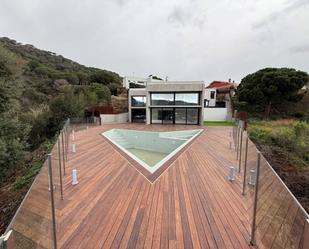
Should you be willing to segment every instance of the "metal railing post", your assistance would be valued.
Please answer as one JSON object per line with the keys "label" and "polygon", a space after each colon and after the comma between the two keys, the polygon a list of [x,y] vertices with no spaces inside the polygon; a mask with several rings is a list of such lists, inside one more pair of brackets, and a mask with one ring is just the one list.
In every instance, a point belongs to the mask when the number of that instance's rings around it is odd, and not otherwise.
{"label": "metal railing post", "polygon": [[241,166],[242,154],[242,146],[243,134],[243,130],[242,128],[240,135],[240,139],[239,154],[239,166],[238,171],[240,174],[241,170]]}
{"label": "metal railing post", "polygon": [[247,164],[248,148],[248,144],[249,140],[248,133],[247,134],[245,148],[245,154],[244,165],[243,180],[243,188],[242,195],[245,195],[246,181],[247,168]]}
{"label": "metal railing post", "polygon": [[251,234],[251,238],[250,243],[251,245],[255,245],[255,239],[256,221],[256,216],[257,206],[258,196],[259,180],[260,164],[261,156],[260,152],[257,152],[257,162],[256,177],[255,192],[254,197],[253,214],[252,221]]}
{"label": "metal railing post", "polygon": [[234,141],[235,143],[235,149],[237,153],[238,147],[237,149],[238,145],[238,135],[239,127],[239,123],[237,123],[235,135],[236,141]]}
{"label": "metal railing post", "polygon": [[65,125],[64,130],[65,144],[65,159],[67,162],[67,155],[68,151],[67,142],[67,128]]}
{"label": "metal railing post", "polygon": [[52,173],[52,169],[51,154],[48,154],[48,163],[49,179],[51,186],[50,190],[51,198],[51,203],[52,219],[52,223],[53,237],[53,241],[54,249],[57,249],[57,245],[56,228],[56,221],[55,210],[54,197],[53,178]]}
{"label": "metal railing post", "polygon": [[238,127],[237,132],[237,144],[236,149],[237,147],[236,151],[237,153],[236,156],[237,161],[239,157],[239,147],[240,135],[241,127]]}
{"label": "metal railing post", "polygon": [[64,135],[62,130],[61,132],[62,148],[63,156],[62,154],[63,158],[63,170],[64,176],[66,174],[65,167],[65,155],[64,140]]}
{"label": "metal railing post", "polygon": [[62,173],[61,157],[61,150],[60,145],[61,147],[60,140],[60,135],[58,138],[58,148],[59,164],[59,169],[60,183],[60,187],[61,197],[62,201],[64,199],[63,196],[63,188]]}

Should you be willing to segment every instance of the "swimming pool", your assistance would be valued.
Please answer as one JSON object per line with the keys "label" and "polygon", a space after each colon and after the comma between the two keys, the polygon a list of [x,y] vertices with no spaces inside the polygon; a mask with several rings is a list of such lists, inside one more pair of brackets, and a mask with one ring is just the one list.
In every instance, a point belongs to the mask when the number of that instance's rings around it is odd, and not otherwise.
{"label": "swimming pool", "polygon": [[110,141],[121,150],[129,156],[136,161],[152,174],[163,165],[167,161],[171,158],[180,150],[187,144],[203,131],[202,129],[160,132],[141,131],[125,129],[112,129],[101,134]]}

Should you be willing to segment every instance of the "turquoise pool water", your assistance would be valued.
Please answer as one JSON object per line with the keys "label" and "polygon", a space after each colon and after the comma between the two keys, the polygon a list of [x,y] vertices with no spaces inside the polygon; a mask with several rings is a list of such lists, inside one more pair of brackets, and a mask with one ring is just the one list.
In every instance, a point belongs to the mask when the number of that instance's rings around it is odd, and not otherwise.
{"label": "turquoise pool water", "polygon": [[101,134],[109,140],[129,156],[140,164],[150,172],[153,173],[169,159],[173,156],[182,148],[189,142],[197,136],[203,129],[188,130],[164,132],[156,132],[142,131],[123,129],[112,129]]}

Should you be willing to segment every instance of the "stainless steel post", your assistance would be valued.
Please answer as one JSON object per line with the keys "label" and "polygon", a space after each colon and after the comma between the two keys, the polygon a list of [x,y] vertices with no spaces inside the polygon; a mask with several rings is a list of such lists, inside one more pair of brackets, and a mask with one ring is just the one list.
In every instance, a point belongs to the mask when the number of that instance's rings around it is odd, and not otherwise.
{"label": "stainless steel post", "polygon": [[242,128],[238,127],[237,134],[237,148],[236,146],[237,150],[236,152],[237,152],[236,158],[238,161],[239,155],[239,148],[240,134],[241,129]]}
{"label": "stainless steel post", "polygon": [[245,195],[246,181],[247,164],[248,148],[248,142],[249,140],[248,133],[245,134],[247,134],[245,148],[245,153],[244,166],[243,181],[243,190],[242,194]]}
{"label": "stainless steel post", "polygon": [[53,237],[53,241],[54,249],[57,249],[57,245],[56,228],[56,219],[55,212],[54,195],[53,180],[52,171],[51,154],[48,154],[48,163],[49,179],[51,186],[50,190],[51,198],[51,203],[52,219],[52,223]]}
{"label": "stainless steel post", "polygon": [[68,151],[67,142],[67,129],[65,125],[64,129],[65,143],[65,158],[67,162],[67,155]]}
{"label": "stainless steel post", "polygon": [[64,140],[64,136],[63,131],[61,131],[62,145],[63,159],[63,170],[64,176],[66,174],[65,167],[65,155]]}
{"label": "stainless steel post", "polygon": [[242,154],[242,145],[243,135],[243,131],[242,129],[240,135],[240,139],[239,154],[239,164],[238,171],[240,174],[241,170],[241,166]]}
{"label": "stainless steel post", "polygon": [[235,137],[236,140],[234,142],[236,153],[237,151],[238,137],[238,130],[239,126],[238,128],[238,123],[237,121],[236,129],[235,134],[236,132]]}
{"label": "stainless steel post", "polygon": [[256,220],[256,216],[257,206],[258,196],[259,180],[260,164],[261,156],[260,152],[257,152],[257,161],[256,178],[255,192],[254,197],[253,214],[252,222],[251,235],[251,239],[250,243],[251,245],[255,245],[256,241],[255,240]]}
{"label": "stainless steel post", "polygon": [[62,201],[64,199],[63,196],[63,188],[62,173],[61,157],[61,150],[60,145],[61,147],[60,139],[60,135],[58,138],[58,148],[59,164],[59,169],[60,183],[60,187],[61,197]]}

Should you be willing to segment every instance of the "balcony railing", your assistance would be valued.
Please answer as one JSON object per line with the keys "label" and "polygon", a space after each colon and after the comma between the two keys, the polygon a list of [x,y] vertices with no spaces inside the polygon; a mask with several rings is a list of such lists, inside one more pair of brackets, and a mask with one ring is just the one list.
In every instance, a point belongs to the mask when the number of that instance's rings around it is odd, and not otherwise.
{"label": "balcony railing", "polygon": [[300,249],[309,248],[309,218],[308,214],[284,183],[274,170],[270,164],[260,152],[255,145],[250,139],[246,130],[244,121],[236,120],[233,130],[233,138],[237,155],[238,165],[238,172],[242,175],[243,187],[242,191],[243,195],[249,194],[253,196],[252,212],[251,243],[255,245],[259,248],[298,248]]}

